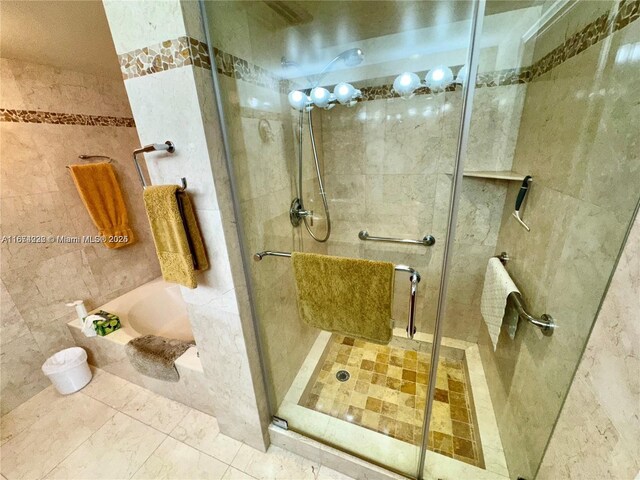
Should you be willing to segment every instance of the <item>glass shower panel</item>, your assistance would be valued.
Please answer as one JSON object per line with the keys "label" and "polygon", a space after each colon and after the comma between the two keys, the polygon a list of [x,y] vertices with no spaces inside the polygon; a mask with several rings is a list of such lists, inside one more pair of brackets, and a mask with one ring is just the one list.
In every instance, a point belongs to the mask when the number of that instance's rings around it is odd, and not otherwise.
{"label": "glass shower panel", "polygon": [[[460,114],[460,103],[447,101],[454,78],[466,60],[469,39],[471,2],[313,2],[215,2],[205,2],[232,159],[232,168],[253,305],[260,332],[260,343],[272,405],[272,414],[287,421],[289,428],[401,473],[416,477],[421,448],[431,347],[438,294]],[[389,345],[379,345],[314,329],[300,322],[290,258],[266,256],[259,262],[249,261],[255,253],[267,250],[288,252],[299,251],[390,262],[414,267],[421,275],[416,306],[416,335],[408,340],[406,330],[409,313],[410,275],[404,271],[396,272],[393,308],[394,336]],[[428,235],[435,237],[435,245],[379,242],[361,239],[361,230],[372,236],[419,240]],[[312,114],[291,107],[304,106],[307,95],[314,99]],[[338,97],[332,108],[322,108],[325,97],[333,93]],[[330,223],[331,229],[327,242],[316,242],[310,234],[324,240]],[[318,178],[322,181],[328,208],[324,205]],[[428,70],[432,89],[423,86]],[[291,215],[300,225],[292,226]],[[312,92],[313,86],[327,89]]]}
{"label": "glass shower panel", "polygon": [[[427,453],[424,477],[457,472],[460,478],[478,478],[478,469],[511,478],[535,478],[557,418],[579,362],[639,200],[640,164],[636,142],[638,118],[636,81],[639,74],[640,23],[627,2],[568,2],[563,10],[553,11],[547,3],[511,2],[513,10],[499,10],[504,2],[488,2],[484,16],[479,66],[467,150],[463,152],[464,170],[443,325],[443,338],[428,442],[434,451]],[[504,251],[509,259],[496,265],[498,272],[503,266],[521,293],[508,296],[504,317],[489,313],[490,299],[482,300],[488,263]],[[517,311],[518,304],[543,323],[551,316],[558,326],[549,337]],[[527,175],[532,177],[518,213],[524,225],[513,216],[519,192]],[[460,91],[446,93],[452,105],[460,101]]]}

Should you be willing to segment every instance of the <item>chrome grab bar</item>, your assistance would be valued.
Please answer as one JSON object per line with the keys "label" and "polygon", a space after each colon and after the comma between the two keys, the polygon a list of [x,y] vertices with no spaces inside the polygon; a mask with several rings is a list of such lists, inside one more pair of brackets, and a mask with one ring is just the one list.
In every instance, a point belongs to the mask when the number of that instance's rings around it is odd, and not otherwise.
{"label": "chrome grab bar", "polygon": [[431,246],[435,244],[436,240],[432,235],[425,235],[422,239],[418,240],[406,239],[400,239],[388,237],[378,237],[372,236],[365,230],[361,230],[358,235],[361,240],[378,241],[395,243],[416,244],[420,244],[426,246]]}
{"label": "chrome grab bar", "polygon": [[[415,332],[416,334],[415,317],[415,307],[417,292],[417,286],[421,279],[419,272],[410,266],[401,264],[393,266],[395,270],[410,273],[410,277],[411,285],[409,303],[409,312],[407,329],[406,329],[408,338],[413,339]],[[284,257],[291,258],[291,252],[271,251],[256,252],[253,256],[254,261],[261,261],[266,256]]]}
{"label": "chrome grab bar", "polygon": [[524,303],[521,295],[517,292],[511,292],[509,295],[518,313],[519,317],[524,319],[535,326],[541,329],[543,334],[546,336],[551,336],[556,328],[556,324],[553,318],[549,314],[544,314],[539,318],[532,315],[525,310]]}
{"label": "chrome grab bar", "polygon": [[289,258],[291,257],[291,253],[287,252],[271,251],[262,251],[264,252],[259,252],[254,254],[253,257],[254,261],[259,261],[266,256],[286,257]]}

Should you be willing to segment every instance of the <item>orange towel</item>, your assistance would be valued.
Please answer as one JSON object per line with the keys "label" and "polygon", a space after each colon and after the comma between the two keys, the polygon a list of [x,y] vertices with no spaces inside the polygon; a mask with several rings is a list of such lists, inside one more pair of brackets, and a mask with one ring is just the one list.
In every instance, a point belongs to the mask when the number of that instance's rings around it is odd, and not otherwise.
{"label": "orange towel", "polygon": [[69,165],[71,174],[80,196],[94,224],[97,228],[100,236],[104,237],[104,245],[108,248],[120,248],[135,242],[135,236],[129,224],[127,211],[119,184],[117,180],[113,166],[109,163],[104,162],[87,165]]}

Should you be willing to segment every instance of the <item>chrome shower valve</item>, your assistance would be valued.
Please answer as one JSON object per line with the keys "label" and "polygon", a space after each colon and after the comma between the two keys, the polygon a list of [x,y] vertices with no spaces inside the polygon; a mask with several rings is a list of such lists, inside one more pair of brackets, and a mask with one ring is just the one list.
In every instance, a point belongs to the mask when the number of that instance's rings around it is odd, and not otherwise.
{"label": "chrome shower valve", "polygon": [[289,211],[290,221],[293,226],[296,227],[300,225],[305,217],[310,218],[310,226],[313,226],[313,211],[304,210],[302,206],[301,202],[299,198],[295,198],[292,202]]}

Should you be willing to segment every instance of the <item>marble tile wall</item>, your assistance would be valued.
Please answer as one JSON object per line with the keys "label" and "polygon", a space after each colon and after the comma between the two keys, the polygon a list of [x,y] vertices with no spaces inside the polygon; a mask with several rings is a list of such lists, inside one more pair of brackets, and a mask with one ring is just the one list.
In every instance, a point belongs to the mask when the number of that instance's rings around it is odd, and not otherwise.
{"label": "marble tile wall", "polygon": [[637,320],[640,309],[640,217],[637,217],[618,264],[610,286],[572,384],[537,476],[541,480],[560,478],[572,479],[589,478],[633,478],[640,470],[640,461],[638,456],[640,433],[640,362],[638,356],[640,337]]}
{"label": "marble tile wall", "polygon": [[[74,299],[83,299],[89,308],[94,308],[160,275],[141,199],[141,190],[129,153],[139,145],[123,83],[90,75],[0,58],[1,108],[14,111],[28,111],[32,115],[49,112],[69,123],[37,123],[0,121],[0,140],[3,156],[0,168],[0,191],[2,235],[59,235],[70,236],[95,235],[96,231],[79,197],[65,165],[76,162],[78,154],[103,154],[113,157],[138,243],[122,249],[109,250],[99,245],[60,243],[30,244],[2,243],[0,247],[1,256],[2,334],[2,414],[13,409],[49,384],[39,368],[47,357],[62,348],[75,345],[65,323],[76,314],[64,304]],[[85,120],[115,118],[128,121],[114,124]]]}
{"label": "marble tile wall", "polygon": [[[280,57],[286,49],[286,28],[278,29],[267,8],[242,6],[226,2],[208,4],[211,32],[232,149],[234,168],[244,226],[246,257],[261,249],[301,250],[385,260],[414,265],[424,274],[420,289],[419,324],[421,331],[433,330],[446,217],[459,120],[461,91],[455,89],[438,96],[420,95],[409,101],[396,98],[375,100],[374,94],[353,108],[337,107],[330,111],[314,110],[315,130],[329,198],[334,232],[326,245],[313,242],[303,228],[292,229],[286,212],[295,192],[297,143],[295,132],[297,119],[284,96],[288,91],[272,72],[280,71]],[[281,402],[316,335],[299,322],[290,265],[281,259],[269,258],[259,263],[250,262],[258,318],[276,406]],[[455,318],[447,327],[448,336],[476,341],[480,316],[463,315],[471,303],[479,311],[479,290],[468,288],[481,282],[486,260],[494,251],[507,186],[501,182],[465,180],[465,206],[468,218],[475,215],[476,223],[461,222],[461,256],[456,272],[461,288],[453,290]],[[503,74],[501,83],[488,74],[480,80],[483,88],[477,99],[487,116],[474,118],[471,168],[505,170],[510,168],[517,131],[511,128],[517,123],[526,86],[513,76]],[[374,234],[414,238],[433,232],[441,241],[432,248],[374,244],[363,244],[356,235],[364,227]],[[306,123],[304,129],[304,178],[305,202],[320,217],[324,216],[317,191]],[[397,276],[395,316],[399,325],[406,323],[408,278]],[[268,121],[274,136],[269,141],[259,138],[259,122]],[[318,218],[315,229],[323,231]]]}
{"label": "marble tile wall", "polygon": [[[454,90],[436,95],[421,95],[408,100],[398,98],[371,100],[351,108],[337,107],[328,111],[320,111],[326,176],[326,188],[331,205],[333,232],[328,247],[331,254],[384,260],[411,265],[419,270],[424,280],[419,284],[418,329],[429,334],[433,331],[448,211],[461,105],[461,91]],[[449,293],[450,317],[445,325],[445,336],[473,342],[477,340],[480,323],[479,310],[479,302],[486,261],[495,251],[507,187],[505,182],[466,177],[463,182],[452,277]],[[469,151],[465,170],[510,170],[526,85],[510,85],[478,89],[474,105]],[[429,233],[436,237],[436,244],[430,247],[364,242],[357,237],[360,230],[367,230],[371,235],[418,239]],[[407,295],[408,281],[402,275],[397,275],[395,296],[394,319],[398,326],[405,325],[408,313]]]}
{"label": "marble tile wall", "polygon": [[[170,156],[163,154],[148,157],[147,161],[152,184],[174,183],[181,177],[186,177],[212,268],[199,276],[197,290],[182,289],[182,294],[188,305],[189,315],[206,378],[212,389],[214,409],[222,432],[263,450],[267,446],[266,428],[269,416],[242,266],[235,220],[211,73],[206,66],[186,65],[127,79],[125,84],[142,144],[171,139],[176,144],[176,152]],[[186,36],[204,43],[205,39],[198,3],[174,0],[160,4],[152,2],[121,2],[111,0],[103,2],[118,54],[142,50],[146,47]],[[140,25],[145,25],[134,35],[130,33]],[[168,11],[172,17],[169,22],[166,17]]]}
{"label": "marble tile wall", "polygon": [[[533,175],[534,179],[523,214],[532,231],[527,233],[510,216],[510,207],[515,201],[518,185],[509,186],[496,251],[507,251],[512,259],[507,268],[522,292],[527,306],[537,314],[546,312],[555,317],[559,327],[552,337],[543,337],[537,329],[522,323],[515,340],[511,342],[503,331],[494,354],[485,326],[481,328],[479,343],[510,471],[513,476],[534,477],[587,339],[638,198],[637,187],[640,181],[637,128],[640,112],[636,103],[629,100],[638,96],[637,64],[621,62],[619,52],[640,41],[640,22],[634,21],[534,80],[528,87],[514,159],[514,170]],[[580,8],[589,8],[589,1],[571,10],[577,15],[584,15]],[[576,390],[585,381],[578,376]],[[622,374],[612,369],[611,375]]]}

